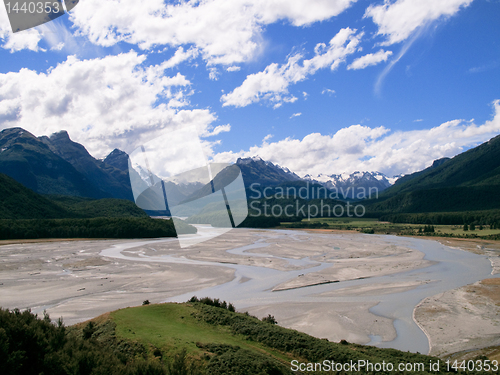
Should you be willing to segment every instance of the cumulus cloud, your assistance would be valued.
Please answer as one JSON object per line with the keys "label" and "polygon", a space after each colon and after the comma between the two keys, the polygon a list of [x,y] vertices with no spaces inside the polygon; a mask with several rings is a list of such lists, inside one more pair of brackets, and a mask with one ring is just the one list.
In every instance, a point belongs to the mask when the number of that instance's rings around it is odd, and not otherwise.
{"label": "cumulus cloud", "polygon": [[363,33],[356,34],[356,30],[346,28],[340,30],[330,41],[328,45],[320,42],[315,48],[315,56],[308,60],[304,60],[304,56],[300,53],[290,56],[286,64],[282,65],[274,63],[266,67],[264,71],[249,75],[242,84],[231,92],[222,96],[221,99],[223,106],[228,106],[243,107],[262,100],[266,100],[275,103],[275,107],[281,105],[282,102],[292,102],[298,99],[289,95],[288,88],[291,85],[304,80],[309,76],[324,68],[329,67],[333,71],[343,62],[347,56],[355,52]]}
{"label": "cumulus cloud", "polygon": [[[201,133],[211,130],[210,125],[216,118],[209,110],[201,109],[190,110],[182,108],[189,102],[188,98],[191,92],[190,83],[180,72],[173,76],[165,75],[165,68],[170,64],[146,66],[146,57],[133,51],[115,56],[109,56],[99,59],[81,60],[71,55],[66,61],[47,71],[39,73],[25,68],[18,71],[0,75],[0,107],[1,129],[19,126],[37,135],[50,134],[65,128],[73,139],[85,145],[94,156],[101,157],[116,147],[129,151],[139,144],[157,136],[167,129],[174,129],[189,125],[196,126]],[[227,130],[226,126],[212,130],[213,134]]]}
{"label": "cumulus cloud", "polygon": [[298,117],[302,115],[302,113],[298,112],[299,113],[295,113],[290,116],[290,120],[291,119],[295,117]]}
{"label": "cumulus cloud", "polygon": [[166,3],[162,0],[150,0],[146,2],[140,2],[133,0],[116,0],[112,1],[88,0],[81,3],[69,14],[80,34],[87,36],[93,43],[104,46],[111,46],[121,41],[135,44],[144,49],[148,49],[155,45],[164,45],[177,46],[191,44],[200,49],[204,58],[211,64],[223,64],[228,65],[250,60],[262,47],[262,27],[280,20],[288,20],[293,26],[302,26],[328,19],[339,14],[350,6],[355,0],[226,0],[178,1]]}
{"label": "cumulus cloud", "polygon": [[1,47],[10,51],[10,52],[14,52],[19,51],[24,49],[28,49],[34,51],[38,51],[39,49],[38,43],[43,37],[39,30],[35,29],[32,29],[17,33],[12,33],[12,29],[10,25],[7,13],[2,10],[0,13],[0,38],[2,42]]}
{"label": "cumulus cloud", "polygon": [[433,160],[444,157],[451,157],[469,148],[500,134],[500,100],[493,102],[494,112],[493,118],[481,125],[476,125],[473,121],[457,120],[450,121],[429,129],[406,131],[395,131],[382,127],[371,128],[367,126],[353,125],[342,129],[331,135],[312,133],[301,139],[288,138],[270,143],[264,142],[260,145],[238,153],[228,152],[217,154],[214,158],[221,162],[235,161],[237,157],[247,157],[258,155],[265,159],[289,168],[299,175],[312,174],[336,174],[344,172],[365,171],[380,171],[390,176],[422,170],[431,164]]}
{"label": "cumulus cloud", "polygon": [[451,16],[457,13],[460,9],[468,6],[474,0],[398,0],[394,2],[386,0],[380,5],[370,5],[365,12],[365,17],[371,17],[378,27],[378,34],[386,36],[387,38],[383,45],[389,45],[401,42],[408,38],[420,27],[442,18]]}
{"label": "cumulus cloud", "polygon": [[385,51],[381,49],[377,53],[373,54],[368,54],[356,59],[349,65],[347,69],[352,70],[364,69],[369,66],[375,65],[383,61],[387,61],[388,57],[392,55],[392,51]]}

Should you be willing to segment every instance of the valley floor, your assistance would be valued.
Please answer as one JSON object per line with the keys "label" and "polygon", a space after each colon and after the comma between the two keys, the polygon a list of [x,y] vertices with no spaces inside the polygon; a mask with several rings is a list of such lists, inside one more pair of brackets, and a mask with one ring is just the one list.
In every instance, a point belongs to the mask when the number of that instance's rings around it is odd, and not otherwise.
{"label": "valley floor", "polygon": [[[259,317],[274,315],[280,325],[334,341],[346,340],[350,342],[404,348],[397,338],[405,335],[395,329],[394,321],[399,319],[413,333],[411,313],[430,339],[432,355],[444,355],[458,351],[500,344],[499,282],[484,272],[485,267],[471,269],[463,284],[445,283],[423,270],[432,270],[439,262],[424,259],[424,253],[415,248],[415,243],[428,243],[430,247],[440,246],[434,241],[346,233],[238,229],[199,245],[182,250],[175,239],[149,240],[126,240],[69,241],[7,244],[0,247],[0,305],[5,308],[29,308],[40,314],[45,310],[55,319],[62,316],[66,324],[74,324],[119,308],[139,305],[146,299],[152,302],[185,301],[192,295],[216,297],[233,302],[238,310],[248,312]],[[466,267],[473,263],[482,264],[489,258],[497,271],[499,246],[443,239],[444,245],[467,249],[457,253],[461,257],[457,267]],[[409,301],[401,307],[410,311],[399,314],[388,312],[399,300]],[[417,327],[414,334],[423,334]],[[414,312],[413,307],[422,300]]]}

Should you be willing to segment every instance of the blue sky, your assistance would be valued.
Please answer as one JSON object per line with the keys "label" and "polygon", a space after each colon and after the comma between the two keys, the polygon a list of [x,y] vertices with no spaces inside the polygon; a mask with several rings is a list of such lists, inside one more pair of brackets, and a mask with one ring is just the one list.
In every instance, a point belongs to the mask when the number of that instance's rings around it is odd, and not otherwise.
{"label": "blue sky", "polygon": [[103,157],[116,147],[129,152],[139,145],[176,128],[196,126],[204,141],[205,151],[213,160],[229,162],[237,158],[256,155],[289,168],[300,175],[332,174],[359,170],[380,171],[390,176],[423,169],[439,157],[451,157],[500,133],[500,0],[394,0],[390,1],[338,0],[223,0],[190,1],[82,0],[70,13],[42,26],[12,34],[5,9],[0,10],[0,129],[20,126],[39,136],[67,129],[72,139],[85,145],[94,156]]}

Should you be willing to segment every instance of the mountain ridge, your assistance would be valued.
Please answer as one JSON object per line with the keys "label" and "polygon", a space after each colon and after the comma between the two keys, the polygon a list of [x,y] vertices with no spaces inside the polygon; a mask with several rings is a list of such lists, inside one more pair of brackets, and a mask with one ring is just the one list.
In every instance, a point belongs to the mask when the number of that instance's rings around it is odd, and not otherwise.
{"label": "mountain ridge", "polygon": [[395,184],[383,192],[378,201],[366,202],[371,212],[406,213],[476,210],[496,209],[500,208],[500,160],[500,135],[480,145],[455,156],[450,159],[441,159],[433,163],[431,167],[403,178],[401,182]]}

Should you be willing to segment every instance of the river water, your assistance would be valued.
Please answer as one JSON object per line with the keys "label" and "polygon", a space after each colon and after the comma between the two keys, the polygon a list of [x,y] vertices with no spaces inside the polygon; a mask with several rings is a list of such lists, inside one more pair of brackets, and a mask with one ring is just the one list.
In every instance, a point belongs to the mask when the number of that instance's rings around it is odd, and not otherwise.
{"label": "river water", "polygon": [[[406,351],[425,353],[429,353],[429,343],[427,337],[413,319],[413,311],[417,304],[425,298],[434,295],[491,277],[491,264],[487,257],[444,246],[435,241],[412,238],[382,235],[381,237],[386,243],[412,248],[425,254],[424,259],[435,262],[432,266],[388,275],[280,291],[272,292],[272,287],[301,275],[332,267],[332,263],[321,263],[312,261],[308,258],[296,259],[276,257],[298,266],[309,266],[304,269],[283,271],[262,267],[194,260],[181,257],[165,256],[145,256],[133,257],[122,253],[123,250],[177,240],[171,239],[150,240],[118,244],[101,252],[102,256],[148,262],[158,262],[216,266],[234,269],[236,275],[231,282],[169,298],[164,302],[184,302],[194,295],[230,301],[241,309],[257,306],[288,302],[314,303],[371,302],[380,302],[369,310],[374,314],[393,319],[397,335],[393,341],[383,341],[377,336],[372,336],[369,344]],[[380,283],[409,282],[421,282],[425,283],[410,290],[387,294],[351,297],[347,296],[325,297],[317,294],[349,287]],[[264,248],[269,245],[256,234],[254,243],[228,250],[229,253],[257,257],[273,257],[264,253]],[[336,234],[317,233],[313,234],[295,231],[280,230],[275,232],[282,235],[307,236],[327,236],[335,239]],[[216,228],[198,226],[198,238],[205,236],[208,238],[217,232]],[[360,240],[365,241],[376,235],[359,234]],[[260,253],[251,253],[252,249],[259,249]]]}

